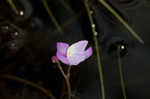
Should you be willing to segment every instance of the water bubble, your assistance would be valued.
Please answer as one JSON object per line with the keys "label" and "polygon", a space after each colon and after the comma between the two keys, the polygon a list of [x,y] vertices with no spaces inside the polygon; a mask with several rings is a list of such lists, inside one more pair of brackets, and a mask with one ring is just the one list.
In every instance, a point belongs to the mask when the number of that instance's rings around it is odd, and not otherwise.
{"label": "water bubble", "polygon": [[17,45],[15,43],[10,43],[12,44],[9,46],[14,47]]}
{"label": "water bubble", "polygon": [[1,29],[6,30],[10,29],[9,28],[9,26],[2,26]]}
{"label": "water bubble", "polygon": [[90,13],[91,14],[95,13],[91,10]]}
{"label": "water bubble", "polygon": [[15,36],[19,36],[17,35],[20,33],[16,32],[14,34]]}
{"label": "water bubble", "polygon": [[124,44],[123,46],[122,44],[120,47],[121,50],[124,50],[125,48]]}
{"label": "water bubble", "polygon": [[23,16],[24,15],[24,11],[20,11],[20,16]]}
{"label": "water bubble", "polygon": [[99,34],[96,32],[94,32],[94,36],[97,36]]}
{"label": "water bubble", "polygon": [[95,28],[95,24],[92,24],[92,28]]}
{"label": "water bubble", "polygon": [[116,37],[111,39],[110,39],[107,44],[108,50],[107,50],[109,55],[114,56],[118,55],[117,54],[117,49],[119,46],[120,50],[120,55],[121,57],[127,55],[128,53],[128,46],[127,42],[121,39],[121,38]]}

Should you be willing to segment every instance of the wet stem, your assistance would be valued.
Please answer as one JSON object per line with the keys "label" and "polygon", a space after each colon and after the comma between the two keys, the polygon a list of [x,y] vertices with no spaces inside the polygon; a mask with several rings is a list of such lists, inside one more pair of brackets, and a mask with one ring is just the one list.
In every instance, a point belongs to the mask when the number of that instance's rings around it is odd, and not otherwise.
{"label": "wet stem", "polygon": [[127,99],[126,94],[125,85],[123,77],[122,68],[122,66],[120,56],[120,46],[121,45],[117,46],[117,50],[118,62],[119,73],[120,73],[121,86],[124,99]]}
{"label": "wet stem", "polygon": [[128,30],[132,35],[134,37],[142,44],[144,44],[144,41],[143,40],[134,30],[121,16],[108,4],[105,0],[98,0],[98,2],[102,4],[108,11],[120,21],[120,23],[122,23],[125,28],[128,29]]}
{"label": "wet stem", "polygon": [[19,13],[19,12],[16,7],[14,2],[12,1],[14,0],[8,0],[8,2],[10,6],[12,9],[16,14],[17,16]]}
{"label": "wet stem", "polygon": [[98,36],[96,29],[95,30],[95,25],[91,14],[90,11],[88,4],[88,0],[83,0],[84,5],[86,9],[89,19],[91,27],[93,34],[94,37],[93,37],[95,45],[97,60],[99,74],[100,79],[99,77],[100,81],[101,89],[102,99],[105,99],[105,92],[104,87],[103,72],[102,67],[100,54],[99,50],[99,46],[97,38],[97,34]]}
{"label": "wet stem", "polygon": [[58,65],[57,65],[61,73],[65,80],[67,86],[68,92],[68,99],[71,99],[71,87],[70,82],[69,79],[70,81],[70,76],[71,66],[68,66],[67,73],[65,74],[63,69],[62,66],[61,66],[59,61],[58,60],[56,61]]}
{"label": "wet stem", "polygon": [[50,8],[48,5],[47,0],[42,0],[42,2],[50,18],[55,25],[60,34],[64,33],[63,32],[55,17]]}

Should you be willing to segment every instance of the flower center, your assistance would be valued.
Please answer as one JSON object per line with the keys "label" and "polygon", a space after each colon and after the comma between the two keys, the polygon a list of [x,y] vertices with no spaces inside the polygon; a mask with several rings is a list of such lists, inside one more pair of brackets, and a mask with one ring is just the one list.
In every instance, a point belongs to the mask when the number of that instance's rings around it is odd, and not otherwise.
{"label": "flower center", "polygon": [[67,50],[67,57],[71,56],[72,55],[72,51],[71,50]]}
{"label": "flower center", "polygon": [[76,49],[73,47],[69,47],[67,51],[67,57],[69,57],[75,54],[76,53]]}

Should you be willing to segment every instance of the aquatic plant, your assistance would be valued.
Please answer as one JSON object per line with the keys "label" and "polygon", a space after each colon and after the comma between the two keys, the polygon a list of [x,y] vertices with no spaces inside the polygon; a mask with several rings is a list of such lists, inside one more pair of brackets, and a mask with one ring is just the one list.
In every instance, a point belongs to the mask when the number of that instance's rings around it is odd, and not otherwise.
{"label": "aquatic plant", "polygon": [[122,69],[122,65],[120,55],[120,50],[125,48],[124,47],[124,46],[119,45],[115,45],[117,46],[117,50],[118,64],[119,72],[120,74],[121,86],[124,99],[127,99],[126,92],[126,90],[124,80]]}
{"label": "aquatic plant", "polygon": [[[75,65],[79,65],[82,62],[88,58],[92,55],[92,47],[90,47],[86,50],[85,50],[87,46],[88,42],[87,40],[81,40],[83,41],[79,41],[73,44],[69,47],[69,44],[62,42],[58,42],[57,45],[57,51],[56,56],[52,56],[52,62],[57,63],[58,65],[58,67],[60,71],[66,82],[68,91],[68,99],[71,99],[71,88],[69,80],[70,78],[70,74],[71,66]],[[64,71],[61,65],[60,64],[59,59],[62,63],[67,64],[68,68],[67,73],[64,73]]]}
{"label": "aquatic plant", "polygon": [[105,99],[104,82],[103,77],[103,71],[102,67],[100,54],[99,49],[98,39],[97,38],[98,34],[96,30],[94,22],[91,14],[90,11],[88,4],[88,0],[84,0],[83,2],[86,10],[87,12],[91,27],[93,34],[93,38],[95,46],[97,59],[98,70],[99,74],[100,83],[102,96],[102,99]]}
{"label": "aquatic plant", "polygon": [[[67,86],[68,92],[68,99],[71,99],[71,94],[70,75],[71,67],[79,64],[84,61],[92,55],[92,47],[86,48],[88,43],[88,41],[84,40],[80,41],[79,41],[69,46],[69,44],[62,42],[58,42],[56,46],[57,46],[57,49],[56,56],[52,56],[52,61],[53,63],[57,63],[59,65],[57,65],[61,73],[65,80]],[[90,9],[88,0],[84,0],[83,2],[88,16],[92,32],[93,32],[93,40],[95,45],[94,45],[97,58],[97,63],[98,67],[99,75],[101,90],[102,99],[105,99],[104,80],[103,79],[103,70],[101,62],[100,51],[100,45],[98,39],[98,33],[96,30],[96,25],[93,20],[94,20],[92,16],[91,9]],[[96,0],[101,4],[102,4],[104,8],[105,8],[123,24],[127,29],[139,42],[144,44],[144,42],[142,39],[135,31],[113,8],[107,1],[103,0]],[[51,20],[55,26],[56,27],[56,31],[60,32],[61,37],[63,33],[63,35],[65,35],[63,32],[63,25],[61,26],[58,21],[55,17],[55,11],[51,10],[52,7],[49,6],[48,2],[51,2],[46,0],[41,0],[41,2],[43,5],[43,6],[47,12]],[[123,77],[121,61],[120,56],[120,45],[117,50],[118,62],[121,83],[122,91],[124,98],[125,99],[126,99],[126,94],[125,85]],[[51,92],[49,92],[45,89],[42,88],[37,85],[32,84],[32,82],[30,83],[28,83],[28,81],[19,80],[19,78],[17,81],[23,82],[30,85],[35,87],[39,89],[46,94],[51,98],[55,99],[55,95],[54,97]],[[17,15],[23,15],[15,4],[13,0],[9,0],[6,2],[8,2],[13,12]],[[73,14],[74,14],[73,11],[68,3],[67,4],[65,0],[59,0],[59,2],[61,2],[64,7],[65,8]],[[65,72],[60,63],[61,62],[67,65],[67,71]],[[8,75],[9,76],[2,76],[5,78],[16,80],[16,78]],[[67,21],[66,23],[68,24],[69,22]],[[80,16],[79,14],[78,17]]]}

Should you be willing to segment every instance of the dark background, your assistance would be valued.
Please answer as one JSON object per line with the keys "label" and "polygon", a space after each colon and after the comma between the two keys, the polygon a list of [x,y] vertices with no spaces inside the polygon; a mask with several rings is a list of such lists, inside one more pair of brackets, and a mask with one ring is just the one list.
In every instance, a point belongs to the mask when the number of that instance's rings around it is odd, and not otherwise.
{"label": "dark background", "polygon": [[[63,32],[59,32],[50,18],[42,3],[42,0],[13,0],[15,3],[18,9],[24,12],[24,16],[16,15],[6,0],[1,0],[0,3],[0,74],[4,74],[4,73],[17,76],[36,83],[51,91],[57,97],[59,97],[61,92],[63,78],[60,73],[56,65],[51,62],[51,56],[55,55],[56,51],[56,42],[61,41],[71,44],[77,41],[85,39],[89,40],[89,45],[93,46],[93,49],[95,49],[93,39],[92,33],[87,15],[83,4],[81,0],[47,0],[48,4],[54,15]],[[145,43],[144,45],[140,44],[117,19],[113,16],[100,4],[95,0],[90,0],[89,3],[90,9],[94,12],[93,15],[94,21],[96,25],[96,29],[98,33],[98,37],[100,49],[101,59],[103,67],[104,77],[105,91],[106,99],[123,99],[120,81],[116,55],[117,51],[109,46],[117,42],[120,42],[128,46],[123,53],[121,59],[123,68],[123,72],[126,86],[127,95],[127,99],[150,99],[150,84],[149,86],[150,78],[149,79],[150,71],[150,63],[149,59],[150,55],[150,44],[149,46],[150,41],[149,37],[150,27],[150,12],[149,14],[150,6],[150,0],[107,0],[111,5],[128,23],[141,37]],[[100,92],[99,79],[96,60],[95,50],[94,51],[93,56],[78,66],[73,67],[71,73],[71,77],[72,93],[73,99],[100,99]],[[11,80],[5,79],[1,79],[0,86],[0,99],[47,99],[46,95],[42,93],[38,90],[27,85],[23,83],[21,83]],[[65,70],[66,69],[64,64],[63,66]],[[67,6],[64,5],[64,1],[65,2]],[[14,34],[17,32],[17,36]]]}

